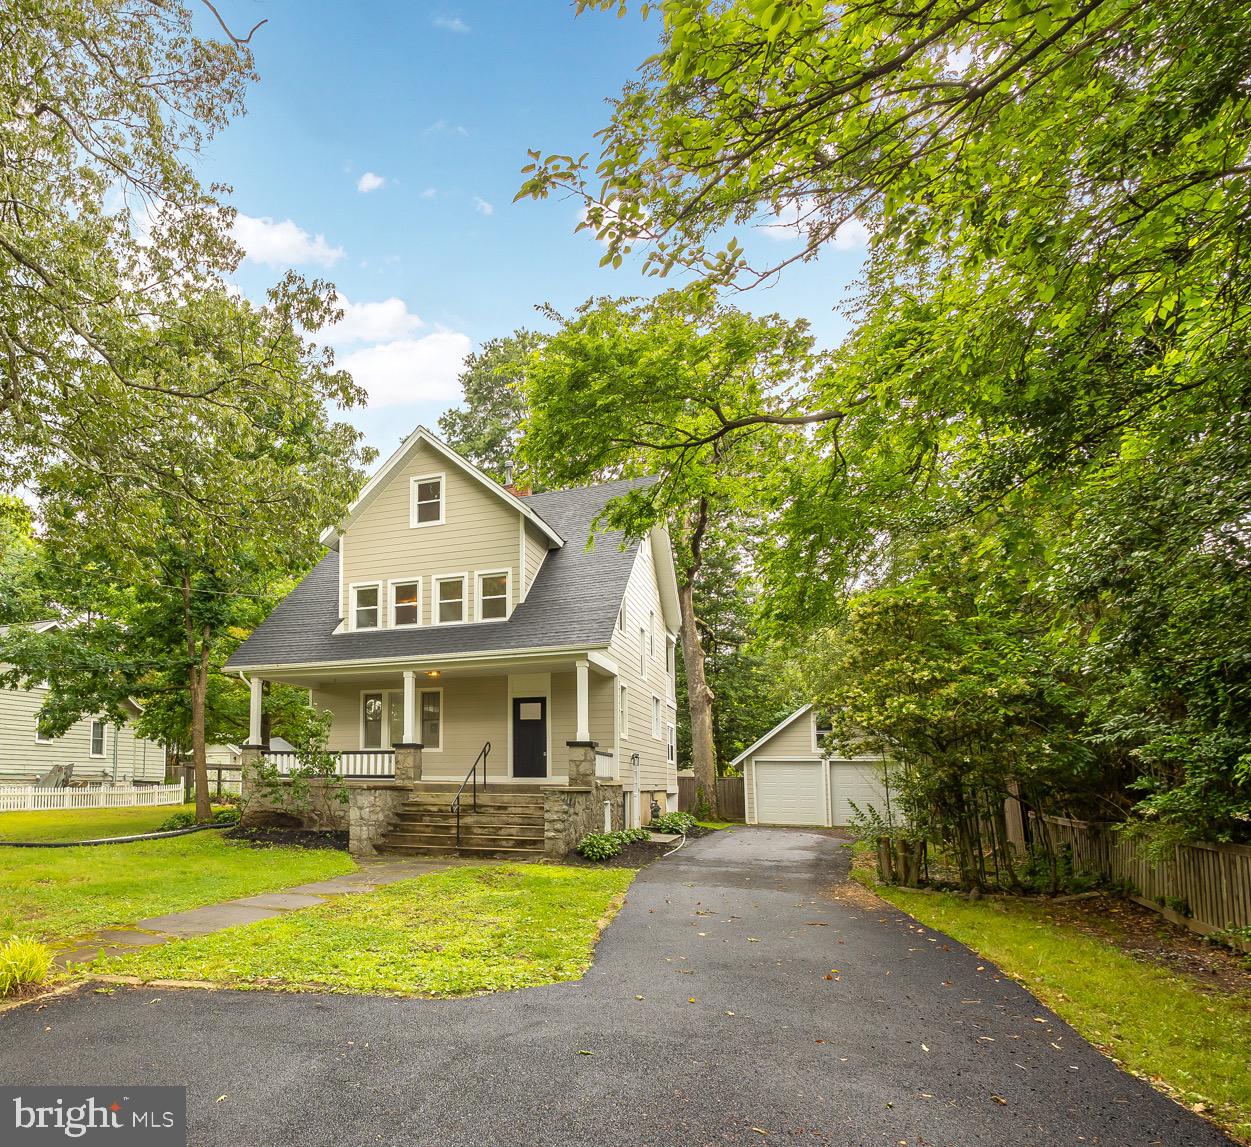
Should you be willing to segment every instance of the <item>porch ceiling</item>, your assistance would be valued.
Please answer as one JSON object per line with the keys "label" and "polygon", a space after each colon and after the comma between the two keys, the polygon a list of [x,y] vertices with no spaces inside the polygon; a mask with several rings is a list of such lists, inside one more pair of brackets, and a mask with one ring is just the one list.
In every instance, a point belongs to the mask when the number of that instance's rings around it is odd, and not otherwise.
{"label": "porch ceiling", "polygon": [[320,670],[309,668],[258,671],[248,676],[304,687],[313,688],[394,678],[398,685],[405,670],[417,671],[419,682],[450,679],[506,676],[511,673],[574,673],[577,660],[587,660],[592,673],[609,676],[616,674],[616,666],[599,650],[586,650],[577,652],[484,662],[480,660],[462,661],[451,660],[433,665],[427,659],[420,662],[402,661],[353,667],[337,667]]}

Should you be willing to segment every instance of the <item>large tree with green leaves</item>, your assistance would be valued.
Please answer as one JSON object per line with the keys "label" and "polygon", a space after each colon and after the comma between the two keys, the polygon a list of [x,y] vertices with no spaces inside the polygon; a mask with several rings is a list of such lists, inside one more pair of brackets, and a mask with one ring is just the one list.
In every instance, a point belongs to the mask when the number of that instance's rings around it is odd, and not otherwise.
{"label": "large tree with green leaves", "polygon": [[805,324],[752,316],[728,307],[695,306],[679,292],[648,300],[601,300],[589,302],[565,322],[526,368],[526,393],[530,410],[520,454],[532,473],[551,486],[662,471],[662,480],[610,501],[602,521],[637,538],[658,524],[670,527],[674,543],[681,613],[681,639],[696,784],[716,812],[713,700],[706,669],[706,645],[695,601],[711,537],[717,535],[722,545],[744,545],[752,522],[770,500],[769,478],[787,439],[771,434],[727,435],[728,427],[792,426],[790,389],[803,383],[793,372],[812,350]]}
{"label": "large tree with green leaves", "polygon": [[[361,447],[359,431],[329,418],[327,407],[352,405],[361,392],[302,332],[318,328],[333,312],[330,302],[312,309],[302,291],[293,298],[276,289],[267,305],[258,307],[224,293],[207,293],[189,302],[163,323],[131,330],[125,362],[144,386],[127,391],[96,415],[103,425],[91,434],[96,447],[86,462],[74,454],[43,470],[39,485],[47,594],[70,624],[54,635],[15,631],[4,641],[2,659],[15,667],[4,676],[9,684],[48,681],[52,695],[40,718],[47,730],[59,733],[83,713],[101,712],[120,717],[124,698],[183,692],[197,783],[197,816],[209,816],[205,749],[209,700],[215,670],[293,573],[308,567],[318,554],[318,523],[335,520],[353,495],[371,451]],[[184,401],[168,392],[175,382],[193,384],[212,397],[190,418]]]}

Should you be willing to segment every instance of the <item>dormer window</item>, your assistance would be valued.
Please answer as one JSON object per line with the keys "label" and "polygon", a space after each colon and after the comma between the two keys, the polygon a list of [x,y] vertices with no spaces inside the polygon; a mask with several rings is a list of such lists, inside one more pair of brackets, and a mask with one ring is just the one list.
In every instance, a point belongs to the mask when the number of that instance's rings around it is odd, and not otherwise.
{"label": "dormer window", "polygon": [[478,619],[482,621],[504,619],[508,616],[509,575],[507,571],[480,573],[478,577]]}
{"label": "dormer window", "polygon": [[377,582],[351,586],[351,629],[360,630],[379,628],[380,623],[380,586]]}
{"label": "dormer window", "polygon": [[465,575],[446,576],[434,579],[434,607],[436,624],[460,623],[466,620],[466,585],[467,579]]}
{"label": "dormer window", "polygon": [[410,528],[444,524],[444,474],[413,477],[410,483]]}

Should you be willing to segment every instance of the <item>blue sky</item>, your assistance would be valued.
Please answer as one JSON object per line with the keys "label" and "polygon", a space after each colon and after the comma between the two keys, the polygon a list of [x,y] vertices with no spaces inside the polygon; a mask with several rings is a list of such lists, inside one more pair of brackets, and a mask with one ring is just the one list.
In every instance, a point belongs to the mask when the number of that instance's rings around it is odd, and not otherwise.
{"label": "blue sky", "polygon": [[[348,304],[348,320],[327,337],[371,397],[368,409],[348,415],[385,454],[419,421],[433,427],[440,412],[458,400],[457,368],[467,350],[520,326],[545,327],[534,306],[548,301],[565,313],[592,295],[648,294],[662,288],[630,266],[614,271],[597,267],[601,249],[586,233],[574,235],[579,207],[570,200],[512,202],[529,147],[577,154],[595,148],[594,132],[608,120],[607,98],[616,95],[657,43],[658,21],[596,13],[575,16],[572,5],[550,0],[445,5],[310,0],[227,0],[220,11],[239,29],[268,16],[253,40],[260,80],[248,96],[248,113],[210,143],[198,166],[202,180],[230,183],[240,215],[237,234],[249,254],[237,278],[247,294],[257,296],[288,267],[333,281]],[[832,311],[857,273],[864,250],[854,245],[789,271],[781,285],[736,297],[737,305],[809,319],[823,343],[841,339],[846,325]],[[799,242],[776,230],[746,238],[776,256]]]}

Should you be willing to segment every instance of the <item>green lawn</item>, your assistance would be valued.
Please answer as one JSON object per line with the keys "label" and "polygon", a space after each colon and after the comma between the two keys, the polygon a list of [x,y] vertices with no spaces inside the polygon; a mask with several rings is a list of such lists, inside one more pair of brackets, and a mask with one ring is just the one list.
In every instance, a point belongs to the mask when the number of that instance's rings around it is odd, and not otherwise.
{"label": "green lawn", "polygon": [[632,870],[535,865],[492,865],[448,869],[366,893],[340,896],[322,906],[305,909],[265,921],[96,962],[96,970],[155,979],[205,980],[234,987],[431,996],[450,996],[519,988],[579,978],[589,965],[597,935],[618,908],[634,875]]}
{"label": "green lawn", "polygon": [[194,803],[146,808],[97,809],[0,813],[0,841],[73,841],[139,834],[156,831],[162,823],[177,812],[184,810],[194,811]]}
{"label": "green lawn", "polygon": [[356,865],[345,852],[284,848],[258,849],[224,840],[218,832],[210,831],[162,840],[127,844],[51,849],[0,849],[0,935],[16,930],[57,944],[102,928],[129,925],[148,917],[354,871]]}
{"label": "green lawn", "polygon": [[1066,1020],[1084,1036],[1134,1072],[1162,1084],[1190,1105],[1201,1105],[1208,1116],[1247,1142],[1251,1137],[1251,997],[1210,994],[1186,978],[1135,960],[1111,945],[1046,919],[1043,906],[1024,901],[995,899],[973,902],[961,897],[880,886],[874,890],[920,921],[957,939],[996,964]]}

